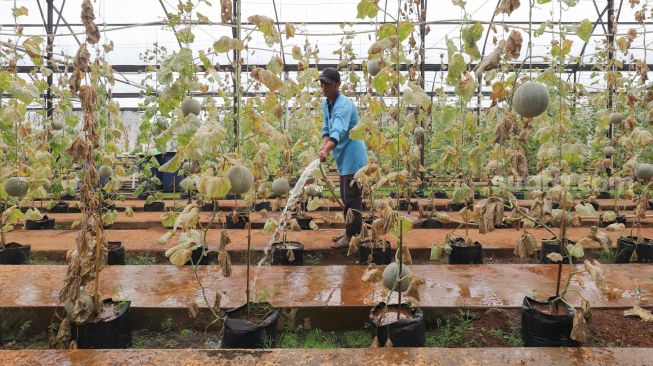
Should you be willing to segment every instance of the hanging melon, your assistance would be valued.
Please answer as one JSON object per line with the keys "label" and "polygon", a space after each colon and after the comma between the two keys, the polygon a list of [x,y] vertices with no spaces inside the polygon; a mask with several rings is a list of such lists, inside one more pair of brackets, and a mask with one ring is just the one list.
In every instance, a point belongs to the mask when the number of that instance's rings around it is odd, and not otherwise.
{"label": "hanging melon", "polygon": [[609,117],[609,122],[612,124],[620,124],[623,120],[624,119],[622,114],[617,112],[613,113],[611,113]]}
{"label": "hanging melon", "polygon": [[192,113],[193,114],[197,116],[199,116],[201,110],[201,106],[199,102],[195,99],[191,98],[187,98],[182,102],[181,106],[182,112],[184,116],[185,117]]}
{"label": "hanging melon", "polygon": [[199,170],[199,163],[198,163],[195,161],[192,162],[188,161],[182,165],[182,170],[187,174],[194,174],[198,172]]}
{"label": "hanging melon", "polygon": [[607,157],[611,157],[614,155],[615,151],[614,147],[610,146],[606,146],[603,150],[604,156]]}
{"label": "hanging melon", "polygon": [[52,121],[51,126],[53,130],[62,130],[64,127],[64,122],[60,119],[56,119]]}
{"label": "hanging melon", "polygon": [[277,178],[272,182],[272,186],[271,189],[275,196],[282,196],[288,193],[290,189],[290,186],[288,180],[284,178]]}
{"label": "hanging melon", "polygon": [[196,182],[193,178],[189,177],[186,177],[180,182],[180,186],[183,190],[187,192],[195,191],[199,190],[197,188]]}
{"label": "hanging melon", "polygon": [[382,58],[375,58],[377,59],[370,60],[368,61],[367,66],[368,73],[372,76],[376,76],[379,72],[381,69],[384,62]]}
{"label": "hanging melon", "polygon": [[542,84],[542,83],[529,81],[523,84],[516,89],[513,95],[512,102],[513,107],[516,112],[523,117],[530,118],[538,116],[545,112],[548,106],[549,100],[549,94],[546,85]]}
{"label": "hanging melon", "polygon": [[230,193],[236,195],[245,193],[250,190],[254,182],[254,178],[250,170],[244,166],[240,165],[230,167],[227,172],[227,176],[231,184],[231,188]]}
{"label": "hanging melon", "polygon": [[644,182],[648,182],[649,180],[653,179],[653,165],[652,165],[648,163],[642,163],[637,166],[635,170],[635,176],[639,179]]}
{"label": "hanging melon", "polygon": [[411,270],[409,269],[407,265],[403,264],[401,270],[401,276],[399,276],[400,281],[398,281],[399,268],[399,264],[397,262],[393,262],[386,266],[382,276],[384,286],[389,290],[393,290],[403,292],[407,290],[410,283],[410,279],[406,277],[411,274]]}
{"label": "hanging melon", "polygon": [[9,195],[13,197],[22,197],[27,193],[29,186],[28,182],[25,178],[21,177],[11,177],[5,182],[4,187],[5,192]]}
{"label": "hanging melon", "polygon": [[113,171],[112,167],[104,165],[102,166],[101,166],[98,172],[99,176],[106,179],[109,178],[113,175]]}

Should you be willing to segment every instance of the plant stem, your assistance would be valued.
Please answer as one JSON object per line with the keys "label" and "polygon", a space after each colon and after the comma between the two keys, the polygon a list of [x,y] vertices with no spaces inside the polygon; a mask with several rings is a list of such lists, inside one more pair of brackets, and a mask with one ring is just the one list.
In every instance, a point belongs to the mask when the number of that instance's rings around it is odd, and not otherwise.
{"label": "plant stem", "polygon": [[250,260],[251,238],[251,222],[249,219],[249,211],[248,213],[248,221],[247,226],[248,230],[247,239],[247,255],[246,278],[246,298],[247,318],[249,321],[250,315]]}

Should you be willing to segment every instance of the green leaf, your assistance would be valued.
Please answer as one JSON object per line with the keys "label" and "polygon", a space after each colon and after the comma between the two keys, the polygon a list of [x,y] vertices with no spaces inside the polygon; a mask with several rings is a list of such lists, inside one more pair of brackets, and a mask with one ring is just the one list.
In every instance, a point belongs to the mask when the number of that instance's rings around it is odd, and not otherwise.
{"label": "green leaf", "polygon": [[386,24],[388,23],[381,25],[378,31],[378,40],[383,39],[389,37],[393,35],[396,35],[396,26],[393,24]]}
{"label": "green leaf", "polygon": [[593,25],[588,19],[583,19],[576,28],[575,32],[577,36],[583,40],[583,41],[588,42],[591,36]]}
{"label": "green leaf", "polygon": [[262,233],[265,235],[269,235],[273,234],[276,230],[278,226],[277,222],[272,218],[268,218],[265,223],[264,228],[263,226]]}
{"label": "green leaf", "polygon": [[2,216],[3,218],[3,222],[6,224],[16,224],[19,220],[23,218],[24,215],[22,211],[15,206],[11,206],[3,212]]}
{"label": "green leaf", "polygon": [[306,209],[309,211],[314,211],[318,209],[321,205],[321,201],[319,198],[315,197],[309,200]]}
{"label": "green leaf", "polygon": [[176,220],[179,213],[177,212],[167,212],[161,215],[162,222],[162,225],[167,228],[172,228],[174,225]]}
{"label": "green leaf", "polygon": [[448,63],[449,67],[446,79],[447,83],[453,85],[458,83],[460,76],[465,70],[467,66],[463,56],[459,53],[454,53],[449,59]]}
{"label": "green leaf", "polygon": [[184,159],[182,155],[177,152],[177,154],[170,160],[164,164],[160,166],[158,170],[161,172],[172,173],[177,172],[179,169]]}
{"label": "green leaf", "polygon": [[401,234],[404,235],[413,228],[413,222],[409,219],[403,215],[399,215],[395,221],[394,226],[390,229],[389,233],[398,239],[400,236],[400,226],[401,228]]}
{"label": "green leaf", "polygon": [[463,51],[467,54],[474,60],[480,59],[481,55],[476,43],[482,36],[484,28],[479,21],[473,25],[463,28],[462,33],[462,39],[464,43]]}
{"label": "green leaf", "polygon": [[399,27],[399,37],[401,41],[405,40],[409,37],[413,30],[413,23],[404,21],[405,22],[400,22]]}
{"label": "green leaf", "polygon": [[357,6],[357,18],[362,19],[367,18],[365,17],[373,18],[377,15],[378,11],[378,0],[361,0]]}

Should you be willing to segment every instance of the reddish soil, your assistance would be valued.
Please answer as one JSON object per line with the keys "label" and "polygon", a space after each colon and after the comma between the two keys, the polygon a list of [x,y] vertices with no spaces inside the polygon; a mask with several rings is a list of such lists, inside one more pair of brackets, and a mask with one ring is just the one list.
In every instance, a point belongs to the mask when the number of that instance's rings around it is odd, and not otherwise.
{"label": "reddish soil", "polygon": [[[609,309],[603,310],[593,309],[591,321],[589,325],[589,341],[582,346],[595,347],[653,347],[653,327],[650,323],[644,322],[636,317],[623,317],[623,310]],[[521,315],[521,309],[501,309],[493,308],[485,311],[472,321],[468,333],[468,339],[474,339],[480,347],[511,347],[510,343],[502,336],[509,335],[520,337]],[[500,329],[501,333],[495,331]]]}

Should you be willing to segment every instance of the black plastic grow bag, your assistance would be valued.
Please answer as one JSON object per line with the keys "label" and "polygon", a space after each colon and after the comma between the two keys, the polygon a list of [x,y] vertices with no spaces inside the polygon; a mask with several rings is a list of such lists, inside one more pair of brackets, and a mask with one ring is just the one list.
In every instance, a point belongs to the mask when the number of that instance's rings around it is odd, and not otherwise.
{"label": "black plastic grow bag", "polygon": [[[286,241],[284,242],[278,242],[272,244],[272,265],[303,265],[303,261],[304,247],[301,243],[293,241]],[[291,262],[290,258],[294,259]]]}
{"label": "black plastic grow bag", "polygon": [[483,264],[483,260],[482,245],[478,242],[474,242],[472,246],[466,246],[463,238],[457,238],[450,239],[451,252],[449,256],[449,264]]}
{"label": "black plastic grow bag", "polygon": [[622,236],[618,238],[616,250],[615,263],[629,263],[632,255],[635,250],[636,242],[636,238],[628,236]]}
{"label": "black plastic grow bag", "polygon": [[[85,349],[107,349],[130,348],[132,345],[132,340],[131,329],[127,313],[130,307],[131,301],[125,301],[119,310],[118,314],[115,318],[104,321],[92,321],[79,325],[73,323],[71,329],[72,339],[76,341],[78,348]],[[104,304],[118,304],[111,299],[105,299]]]}
{"label": "black plastic grow bag", "polygon": [[364,240],[359,243],[358,256],[358,262],[361,264],[368,264],[371,256],[371,263],[379,265],[386,265],[390,263],[393,259],[393,255],[391,245],[389,241],[383,239],[383,248],[378,248],[373,239]]}
{"label": "black plastic grow bag", "polygon": [[420,225],[421,228],[443,228],[445,227],[443,223],[433,218],[428,218],[424,220],[423,220]]}
{"label": "black plastic grow bag", "polygon": [[31,245],[24,245],[14,242],[10,242],[5,245],[4,249],[0,249],[0,264],[24,264],[28,261],[31,249]]}
{"label": "black plastic grow bag", "polygon": [[[393,347],[420,347],[425,345],[425,325],[423,313],[420,308],[411,307],[406,304],[402,304],[402,308],[410,308],[411,318],[402,318],[389,324],[380,326],[377,324],[378,320],[378,313],[382,312],[386,305],[384,302],[380,302],[372,308],[369,315],[371,334],[372,338],[376,337],[380,347],[384,347],[389,337],[392,342]],[[389,313],[395,314],[398,307],[396,304],[386,306]]]}
{"label": "black plastic grow bag", "polygon": [[313,219],[312,217],[308,216],[304,216],[304,217],[293,215],[292,218],[296,220],[299,226],[302,230],[311,230],[310,223]]}
{"label": "black plastic grow bag", "polygon": [[461,210],[461,209],[465,207],[465,203],[463,202],[451,202],[447,204],[447,210],[450,211],[456,212]]}
{"label": "black plastic grow bag", "polygon": [[125,265],[125,248],[122,241],[110,241],[108,242],[107,265]]}
{"label": "black plastic grow bag", "polygon": [[165,207],[165,203],[162,201],[155,201],[157,202],[148,203],[144,204],[144,211],[149,212],[157,212],[164,211]]}
{"label": "black plastic grow bag", "polygon": [[44,215],[42,219],[38,220],[26,220],[25,224],[25,228],[28,230],[46,230],[53,229],[55,223],[55,219],[54,218],[50,218],[46,215]]}
{"label": "black plastic grow bag", "polygon": [[216,213],[219,209],[218,204],[217,206],[216,202],[207,202],[209,203],[204,203],[201,208],[201,211],[206,212],[213,212],[215,208]]}
{"label": "black plastic grow bag", "polygon": [[604,228],[605,228],[611,224],[616,223],[620,223],[625,225],[627,224],[627,220],[625,216],[623,215],[617,216],[616,220],[612,221],[604,221],[603,219],[603,215],[600,215],[599,222],[599,227]]}
{"label": "black plastic grow bag", "polygon": [[[542,246],[540,256],[541,263],[548,264],[554,263],[547,257],[550,253],[560,253],[563,257],[563,262],[568,264],[568,255],[561,253],[560,248],[560,244],[558,240],[554,239],[543,239],[541,242]],[[577,257],[572,257],[572,263],[577,263],[578,261]],[[568,244],[575,244],[575,242],[570,240],[566,240]]]}
{"label": "black plastic grow bag", "polygon": [[258,202],[254,204],[253,209],[255,211],[260,211],[262,210],[271,211],[271,203],[268,201],[264,201],[262,202]]}
{"label": "black plastic grow bag", "polygon": [[202,255],[204,250],[208,250],[208,245],[201,245],[203,246],[198,246],[194,249],[192,250],[191,255],[191,259],[185,264],[188,265],[196,264],[199,265],[208,265],[209,263],[209,259],[208,254],[206,255]]}
{"label": "black plastic grow bag", "polygon": [[643,244],[638,244],[635,248],[637,254],[637,258],[639,263],[653,263],[653,241],[645,238]]}
{"label": "black plastic grow bag", "polygon": [[401,211],[406,211],[410,208],[411,211],[417,211],[419,207],[418,202],[414,201],[410,201],[403,199],[402,198],[399,202],[398,209]]}
{"label": "black plastic grow bag", "polygon": [[573,319],[575,314],[575,310],[558,300],[553,305],[559,310],[559,314],[552,314],[543,312],[537,309],[536,306],[545,306],[550,307],[553,299],[552,297],[546,302],[540,302],[529,297],[525,297],[523,301],[522,310],[522,318],[521,333],[524,346],[529,347],[575,347],[581,345],[569,337],[573,327]]}
{"label": "black plastic grow bag", "polygon": [[512,193],[516,199],[521,200],[523,200],[525,197],[525,195],[523,191],[513,191]]}
{"label": "black plastic grow bag", "polygon": [[236,217],[232,214],[226,216],[226,228],[229,229],[244,229],[249,221],[249,217],[244,213],[238,213]]}
{"label": "black plastic grow bag", "polygon": [[68,213],[69,211],[69,205],[68,203],[63,201],[59,201],[52,207],[48,210],[51,213]]}
{"label": "black plastic grow bag", "polygon": [[440,199],[444,199],[448,198],[447,193],[443,191],[435,191],[433,194],[434,197]]}
{"label": "black plastic grow bag", "polygon": [[248,349],[259,348],[269,348],[275,342],[277,321],[280,310],[274,310],[259,324],[255,324],[250,321],[242,319],[235,319],[230,317],[235,313],[245,311],[246,304],[242,306],[225,312],[224,329],[221,346],[223,348],[244,348]]}

